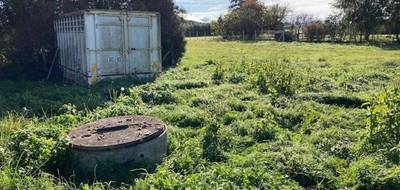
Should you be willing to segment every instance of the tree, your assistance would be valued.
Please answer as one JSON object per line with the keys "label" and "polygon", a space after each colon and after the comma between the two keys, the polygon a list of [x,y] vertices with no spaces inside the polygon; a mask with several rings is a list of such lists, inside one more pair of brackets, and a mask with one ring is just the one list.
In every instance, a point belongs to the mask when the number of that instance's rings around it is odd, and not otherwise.
{"label": "tree", "polygon": [[231,5],[230,6],[231,9],[237,9],[241,7],[242,5],[246,0],[230,0]]}
{"label": "tree", "polygon": [[384,14],[384,10],[386,6],[386,0],[337,0],[334,4],[335,7],[343,11],[347,20],[353,22],[361,33],[360,35],[363,35],[365,40],[369,42],[370,35],[374,33],[376,28],[383,19]]}
{"label": "tree", "polygon": [[303,31],[304,31],[304,27],[308,24],[311,23],[315,20],[313,16],[309,14],[299,14],[292,18],[292,21],[291,21],[295,31],[297,40],[300,41],[300,36]]}
{"label": "tree", "polygon": [[279,29],[283,28],[283,21],[287,15],[289,11],[288,7],[279,5],[267,6],[261,2],[257,0],[247,0],[243,1],[240,1],[240,6],[232,10],[217,22],[219,27],[219,30],[225,38],[235,33],[238,34],[244,34],[247,39],[255,35],[255,32],[266,29]]}
{"label": "tree", "polygon": [[337,14],[332,14],[327,17],[324,24],[325,29],[332,41],[342,41],[344,37],[346,34],[346,25],[343,18],[343,14],[339,13]]}
{"label": "tree", "polygon": [[397,42],[400,43],[400,1],[398,0],[390,0],[390,3],[389,1],[388,5],[389,21],[391,30],[396,36]]}
{"label": "tree", "polygon": [[278,30],[283,29],[283,22],[284,20],[287,16],[290,11],[288,6],[284,5],[280,5],[276,4],[277,5],[267,6],[265,8],[265,17],[264,15],[265,21],[265,26],[267,29]]}
{"label": "tree", "polygon": [[237,12],[237,14],[239,17],[239,24],[238,29],[243,32],[248,38],[252,35],[254,35],[254,31],[258,31],[264,28],[265,26],[264,17],[265,9],[264,5],[257,0],[248,0],[246,1],[245,1]]}
{"label": "tree", "polygon": [[[4,31],[0,41],[8,41],[6,49],[6,55],[8,62],[12,63],[14,68],[19,68],[21,73],[27,73],[32,77],[37,77],[46,72],[53,53],[55,49],[55,35],[53,31],[53,21],[55,17],[56,1],[50,0],[38,0],[34,1],[28,0],[1,0],[1,7],[2,17],[6,19],[4,26]],[[6,75],[2,75],[3,78]]]}
{"label": "tree", "polygon": [[218,21],[212,21],[210,24],[211,30],[213,35],[222,35],[224,34],[223,27],[223,19],[224,18],[220,17],[216,20]]}
{"label": "tree", "polygon": [[305,35],[310,42],[311,42],[315,41],[320,42],[325,38],[326,34],[326,32],[324,26],[321,21],[317,21],[315,22],[307,24],[304,28],[306,29],[304,31]]}

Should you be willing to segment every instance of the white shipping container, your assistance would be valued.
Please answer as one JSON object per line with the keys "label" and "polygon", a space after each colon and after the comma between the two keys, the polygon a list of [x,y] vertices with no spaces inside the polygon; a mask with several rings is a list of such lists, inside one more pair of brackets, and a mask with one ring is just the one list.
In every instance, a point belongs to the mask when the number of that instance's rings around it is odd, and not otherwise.
{"label": "white shipping container", "polygon": [[65,78],[73,81],[91,84],[103,79],[114,78],[126,76],[148,77],[152,77],[162,71],[161,62],[161,37],[160,18],[159,13],[151,12],[137,12],[98,10],[84,10],[62,15],[56,20],[55,25],[60,56],[59,62]]}

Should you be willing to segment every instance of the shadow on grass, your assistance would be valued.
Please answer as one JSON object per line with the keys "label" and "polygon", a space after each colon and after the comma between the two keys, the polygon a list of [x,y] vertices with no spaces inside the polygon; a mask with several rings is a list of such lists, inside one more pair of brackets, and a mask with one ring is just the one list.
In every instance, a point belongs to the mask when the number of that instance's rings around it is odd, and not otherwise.
{"label": "shadow on grass", "polygon": [[365,104],[369,101],[360,98],[358,97],[344,95],[324,94],[315,94],[311,93],[309,94],[303,94],[296,97],[298,99],[304,100],[307,101],[313,101],[317,102],[321,104],[336,106],[347,108],[355,108],[364,109],[366,108]]}
{"label": "shadow on grass", "polygon": [[52,116],[62,114],[61,108],[65,105],[68,104],[74,105],[77,111],[84,110],[92,110],[111,100],[113,96],[123,93],[128,93],[127,90],[130,87],[142,85],[152,81],[150,80],[141,80],[133,77],[107,81],[103,81],[93,86],[88,86],[73,84],[72,83],[66,84],[58,82],[28,81],[14,81],[6,80],[0,81],[0,117],[10,112],[14,112],[21,113],[28,117],[37,116]]}

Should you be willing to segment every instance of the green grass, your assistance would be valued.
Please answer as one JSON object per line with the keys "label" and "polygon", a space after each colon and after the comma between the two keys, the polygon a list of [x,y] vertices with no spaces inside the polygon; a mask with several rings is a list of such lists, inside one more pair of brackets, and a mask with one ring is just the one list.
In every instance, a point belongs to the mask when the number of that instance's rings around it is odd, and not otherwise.
{"label": "green grass", "polygon": [[[156,189],[338,189],[396,189],[400,188],[399,163],[389,158],[385,152],[377,151],[369,146],[368,111],[366,104],[387,88],[400,84],[400,52],[394,48],[382,48],[373,46],[300,43],[256,42],[258,43],[204,40],[189,40],[186,54],[180,65],[167,71],[153,83],[141,84],[129,79],[101,84],[88,89],[84,87],[36,82],[22,82],[0,81],[0,111],[3,115],[0,121],[0,187],[4,189],[111,189],[115,188]],[[169,154],[156,170],[147,173],[129,166],[124,172],[111,173],[113,182],[101,179],[102,173],[97,173],[98,179],[89,183],[72,174],[68,148],[65,142],[65,136],[71,129],[100,118],[132,114],[139,114],[159,117],[169,124]]]}

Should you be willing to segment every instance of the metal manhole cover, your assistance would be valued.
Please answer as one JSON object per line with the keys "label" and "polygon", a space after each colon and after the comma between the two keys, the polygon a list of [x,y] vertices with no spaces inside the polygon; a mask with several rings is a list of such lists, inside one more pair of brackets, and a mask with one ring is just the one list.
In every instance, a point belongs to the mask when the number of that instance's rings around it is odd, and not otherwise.
{"label": "metal manhole cover", "polygon": [[86,150],[109,150],[128,146],[132,146],[146,142],[158,137],[164,133],[166,129],[166,125],[161,121],[152,117],[140,116],[125,116],[121,117],[117,117],[99,120],[95,122],[87,124],[79,128],[72,130],[68,136],[70,142],[75,149]]}

